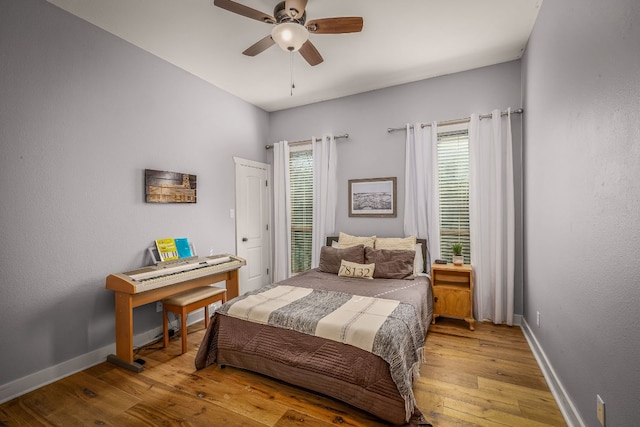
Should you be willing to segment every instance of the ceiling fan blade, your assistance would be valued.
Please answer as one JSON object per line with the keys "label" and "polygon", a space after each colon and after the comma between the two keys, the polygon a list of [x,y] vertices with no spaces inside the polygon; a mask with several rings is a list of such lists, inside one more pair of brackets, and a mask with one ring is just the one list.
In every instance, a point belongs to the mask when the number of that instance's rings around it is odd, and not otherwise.
{"label": "ceiling fan blade", "polygon": [[307,40],[302,46],[299,50],[300,53],[307,62],[312,66],[318,65],[323,62],[323,58],[315,47],[310,40]]}
{"label": "ceiling fan blade", "polygon": [[363,17],[338,17],[336,18],[328,18],[312,20],[305,25],[310,32],[317,34],[335,34],[361,32],[363,25]]}
{"label": "ceiling fan blade", "polygon": [[270,34],[254,44],[248,48],[242,53],[247,56],[255,56],[275,44],[275,43]]}
{"label": "ceiling fan blade", "polygon": [[300,19],[304,14],[307,2],[307,0],[285,0],[285,10],[288,16],[294,19]]}
{"label": "ceiling fan blade", "polygon": [[230,0],[214,0],[214,5],[231,12],[253,19],[263,22],[271,24],[275,23],[275,18],[267,14],[257,10],[249,7]]}

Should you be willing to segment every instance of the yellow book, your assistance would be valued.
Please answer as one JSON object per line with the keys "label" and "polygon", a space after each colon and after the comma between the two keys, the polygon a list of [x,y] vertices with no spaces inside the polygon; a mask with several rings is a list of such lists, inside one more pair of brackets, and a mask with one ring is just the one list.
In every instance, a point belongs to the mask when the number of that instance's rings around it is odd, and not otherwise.
{"label": "yellow book", "polygon": [[161,261],[166,261],[179,259],[177,247],[173,238],[167,238],[163,239],[158,239],[155,241]]}

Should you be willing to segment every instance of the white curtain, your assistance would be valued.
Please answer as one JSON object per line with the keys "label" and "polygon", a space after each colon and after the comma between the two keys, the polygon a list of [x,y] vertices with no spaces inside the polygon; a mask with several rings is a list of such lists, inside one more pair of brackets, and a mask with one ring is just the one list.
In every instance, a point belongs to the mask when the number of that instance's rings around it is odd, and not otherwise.
{"label": "white curtain", "polygon": [[290,190],[289,161],[289,146],[287,141],[282,141],[274,144],[274,191],[274,242],[275,250],[273,279],[274,283],[290,277],[291,227]]}
{"label": "white curtain", "polygon": [[431,261],[440,256],[439,219],[439,200],[437,154],[437,125],[435,121],[425,128],[418,122],[413,125],[407,124],[405,152],[405,195],[404,218],[404,236],[414,235],[427,240],[427,254],[426,271],[430,272]]}
{"label": "white curtain", "polygon": [[313,216],[312,249],[311,268],[318,268],[321,248],[325,243],[326,235],[334,234],[335,230],[335,215],[337,199],[337,155],[335,139],[333,135],[325,135],[322,139],[318,140],[312,137],[313,155]]}
{"label": "white curtain", "polygon": [[469,134],[470,178],[469,202],[472,263],[474,268],[476,317],[480,320],[490,320],[497,324],[504,323],[513,325],[514,286],[515,228],[512,138],[511,129],[511,112],[507,109],[507,117],[502,119],[500,110],[493,110],[491,119],[480,120],[478,114],[471,114]]}

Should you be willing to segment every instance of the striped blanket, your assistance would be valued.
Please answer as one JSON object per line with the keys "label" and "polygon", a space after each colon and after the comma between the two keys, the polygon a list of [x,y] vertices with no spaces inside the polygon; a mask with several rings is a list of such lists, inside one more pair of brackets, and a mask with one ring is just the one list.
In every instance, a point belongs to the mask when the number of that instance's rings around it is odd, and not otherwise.
{"label": "striped blanket", "polygon": [[407,421],[413,412],[415,405],[415,399],[412,389],[413,378],[419,376],[419,365],[422,359],[425,332],[412,305],[393,300],[354,295],[339,292],[282,285],[269,285],[248,293],[225,304],[216,311],[221,314],[249,321],[297,331],[354,346],[379,356],[389,364],[391,376],[405,402]]}

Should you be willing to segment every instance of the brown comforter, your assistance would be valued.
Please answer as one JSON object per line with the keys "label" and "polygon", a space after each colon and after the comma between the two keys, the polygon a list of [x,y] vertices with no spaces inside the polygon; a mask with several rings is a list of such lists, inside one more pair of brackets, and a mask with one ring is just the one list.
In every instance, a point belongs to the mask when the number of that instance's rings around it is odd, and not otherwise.
{"label": "brown comforter", "polygon": [[[339,399],[395,424],[401,424],[407,421],[407,402],[401,397],[389,371],[389,365],[380,357],[352,346],[287,329],[245,321],[216,312],[213,317],[196,357],[196,368],[201,369],[213,363],[232,366],[257,372]],[[428,277],[418,277],[414,280],[364,279],[340,278],[336,275],[312,270],[278,284],[341,292],[365,296],[395,300],[412,305],[421,320],[425,334],[432,315],[432,299]]]}

